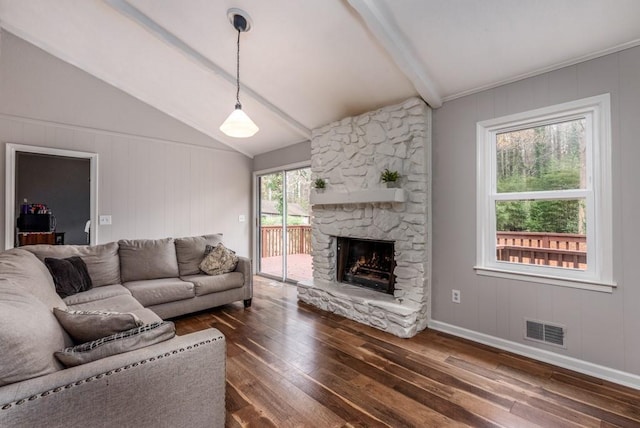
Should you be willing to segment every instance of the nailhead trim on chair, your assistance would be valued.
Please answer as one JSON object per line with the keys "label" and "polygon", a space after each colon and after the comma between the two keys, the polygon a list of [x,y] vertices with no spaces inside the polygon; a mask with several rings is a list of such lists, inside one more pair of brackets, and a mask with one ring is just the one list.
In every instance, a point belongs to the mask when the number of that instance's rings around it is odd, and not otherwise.
{"label": "nailhead trim on chair", "polygon": [[93,376],[63,386],[57,387],[51,390],[47,391],[3,405],[0,410],[7,410],[20,405],[28,401],[33,401],[39,398],[46,397],[52,393],[56,393],[66,389],[81,385],[86,382],[90,382],[94,380],[103,378],[104,376],[108,376],[137,366],[143,364],[174,355],[196,348],[203,345],[212,343],[224,338],[222,337],[217,337],[217,338],[205,340],[196,344],[181,348],[153,357],[118,368]]}

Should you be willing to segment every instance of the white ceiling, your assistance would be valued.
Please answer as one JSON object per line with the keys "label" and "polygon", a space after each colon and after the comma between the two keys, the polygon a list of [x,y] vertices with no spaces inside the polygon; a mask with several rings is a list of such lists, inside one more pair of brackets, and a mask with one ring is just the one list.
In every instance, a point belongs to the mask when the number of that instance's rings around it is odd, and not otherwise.
{"label": "white ceiling", "polygon": [[[435,108],[450,99],[640,44],[640,0],[289,0],[0,0],[0,24],[3,28],[250,157],[309,139],[312,129],[351,115],[356,115],[418,95]],[[244,110],[260,126],[260,132],[249,139],[232,139],[217,130],[235,104],[235,45],[237,34],[227,19],[227,9],[234,7],[246,10],[254,23],[250,32],[241,34],[241,100]]]}

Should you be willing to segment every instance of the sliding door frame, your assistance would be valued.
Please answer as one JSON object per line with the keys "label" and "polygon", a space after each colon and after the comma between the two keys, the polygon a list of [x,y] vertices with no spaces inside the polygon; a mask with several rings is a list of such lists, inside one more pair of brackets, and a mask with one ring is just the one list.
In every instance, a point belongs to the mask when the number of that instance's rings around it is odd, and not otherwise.
{"label": "sliding door frame", "polygon": [[[261,257],[260,245],[261,233],[261,211],[260,188],[260,184],[259,180],[261,176],[277,173],[283,173],[283,209],[285,215],[288,212],[287,208],[286,187],[287,183],[286,178],[286,172],[304,168],[311,168],[311,161],[305,161],[257,171],[253,172],[253,195],[254,207],[253,240],[252,244],[253,250],[253,274],[258,274]],[[286,254],[283,254],[282,279],[274,276],[262,274],[266,277],[284,281],[287,275]],[[286,215],[283,216],[283,242],[284,250],[287,250],[287,244],[286,235],[287,231],[286,224]]]}

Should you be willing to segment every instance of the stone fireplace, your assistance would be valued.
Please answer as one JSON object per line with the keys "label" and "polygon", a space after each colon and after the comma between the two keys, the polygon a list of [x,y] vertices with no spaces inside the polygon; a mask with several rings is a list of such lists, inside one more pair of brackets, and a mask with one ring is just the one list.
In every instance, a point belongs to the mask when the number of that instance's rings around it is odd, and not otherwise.
{"label": "stone fireplace", "polygon": [[[339,121],[314,130],[312,136],[312,174],[327,181],[325,193],[312,193],[312,240],[313,280],[298,282],[298,300],[402,337],[410,337],[426,327],[429,316],[430,264],[431,239],[430,222],[430,177],[431,111],[421,99],[413,98],[403,103]],[[380,181],[380,174],[385,168],[398,171],[401,176],[401,188],[386,188]],[[366,243],[376,244],[367,256],[359,247],[350,255],[343,255],[345,238],[356,239],[347,245]]]}

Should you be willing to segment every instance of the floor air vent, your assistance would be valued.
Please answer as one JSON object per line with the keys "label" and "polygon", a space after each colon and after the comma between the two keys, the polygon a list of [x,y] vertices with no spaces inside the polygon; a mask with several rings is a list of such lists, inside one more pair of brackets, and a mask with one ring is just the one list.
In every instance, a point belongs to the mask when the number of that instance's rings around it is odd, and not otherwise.
{"label": "floor air vent", "polygon": [[549,324],[538,321],[528,320],[525,319],[525,339],[550,344],[556,346],[565,347],[565,339],[566,329],[562,326]]}

